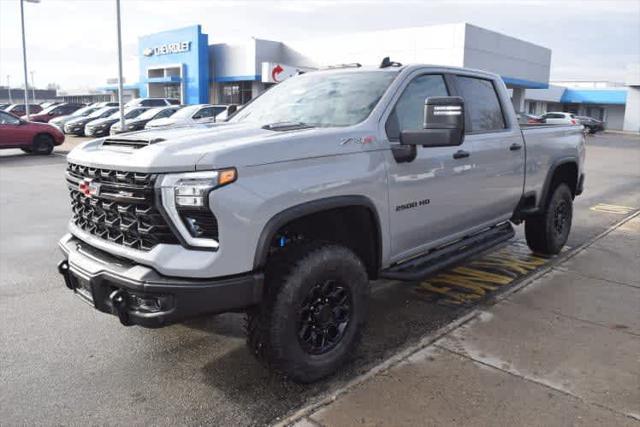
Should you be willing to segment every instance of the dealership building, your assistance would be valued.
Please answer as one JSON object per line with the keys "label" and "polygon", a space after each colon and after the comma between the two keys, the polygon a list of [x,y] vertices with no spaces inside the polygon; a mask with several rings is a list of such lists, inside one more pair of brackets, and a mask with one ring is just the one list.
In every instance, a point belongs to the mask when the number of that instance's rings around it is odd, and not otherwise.
{"label": "dealership building", "polygon": [[[500,75],[510,90],[513,104],[517,111],[539,114],[549,111],[569,111],[606,120],[608,129],[639,131],[638,120],[626,116],[639,111],[637,106],[628,108],[627,99],[629,92],[637,104],[638,79],[632,71],[627,83],[614,84],[605,82],[549,82],[552,50],[541,46],[466,23],[460,23],[377,31],[370,31],[316,39],[284,42],[252,38],[240,42],[225,43],[203,32],[200,25],[166,31],[141,37],[139,41],[139,82],[125,85],[125,97],[166,97],[179,98],[182,103],[244,104],[271,86],[296,74],[334,65],[358,63],[365,65],[377,65],[385,55],[400,63],[420,63],[474,68],[490,71]],[[115,91],[115,86],[102,88],[110,93]]]}

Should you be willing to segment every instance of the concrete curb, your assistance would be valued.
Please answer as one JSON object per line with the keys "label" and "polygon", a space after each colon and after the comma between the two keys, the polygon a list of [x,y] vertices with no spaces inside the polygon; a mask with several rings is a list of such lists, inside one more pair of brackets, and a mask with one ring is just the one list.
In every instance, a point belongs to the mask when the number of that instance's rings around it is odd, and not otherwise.
{"label": "concrete curb", "polygon": [[[332,403],[339,397],[347,393],[358,385],[378,374],[386,371],[405,360],[415,353],[428,347],[439,339],[469,322],[480,315],[484,308],[496,305],[533,283],[561,264],[578,255],[599,240],[629,221],[640,215],[640,211],[636,211],[612,225],[602,232],[576,248],[560,255],[553,259],[539,270],[527,277],[519,283],[505,291],[498,294],[492,299],[481,304],[468,313],[432,333],[425,336],[417,343],[401,351],[375,366],[363,374],[351,380],[336,390],[325,394],[315,401],[281,420],[271,424],[278,427],[290,426],[304,419],[319,409]],[[310,425],[316,425],[313,421],[309,420]]]}

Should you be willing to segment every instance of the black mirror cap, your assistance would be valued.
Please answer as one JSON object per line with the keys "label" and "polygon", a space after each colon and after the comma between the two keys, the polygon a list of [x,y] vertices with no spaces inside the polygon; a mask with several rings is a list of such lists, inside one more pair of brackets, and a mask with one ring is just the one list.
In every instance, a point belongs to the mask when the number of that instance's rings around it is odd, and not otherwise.
{"label": "black mirror cap", "polygon": [[400,143],[403,145],[420,145],[424,147],[440,147],[457,146],[462,144],[464,137],[464,133],[463,129],[423,129],[425,130],[402,131],[400,134]]}
{"label": "black mirror cap", "polygon": [[430,97],[426,99],[424,111],[424,129],[459,129],[464,131],[464,102],[463,98],[456,96],[448,96],[446,97]]}

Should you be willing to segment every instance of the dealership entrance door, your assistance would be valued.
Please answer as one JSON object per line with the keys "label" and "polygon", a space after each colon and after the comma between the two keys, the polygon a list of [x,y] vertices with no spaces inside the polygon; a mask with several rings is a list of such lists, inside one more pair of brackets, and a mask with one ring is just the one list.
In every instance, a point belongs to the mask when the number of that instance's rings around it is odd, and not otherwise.
{"label": "dealership entrance door", "polygon": [[149,97],[158,98],[170,98],[181,99],[182,87],[181,83],[149,83]]}

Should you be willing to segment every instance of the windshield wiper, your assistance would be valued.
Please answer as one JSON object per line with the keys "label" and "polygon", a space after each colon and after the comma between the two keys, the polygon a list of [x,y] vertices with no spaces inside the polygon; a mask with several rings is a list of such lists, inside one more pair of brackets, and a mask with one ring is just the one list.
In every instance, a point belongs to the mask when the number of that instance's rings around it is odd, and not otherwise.
{"label": "windshield wiper", "polygon": [[291,122],[286,121],[282,122],[278,122],[265,125],[261,128],[268,130],[277,131],[282,131],[304,129],[312,128],[315,126],[302,122]]}

